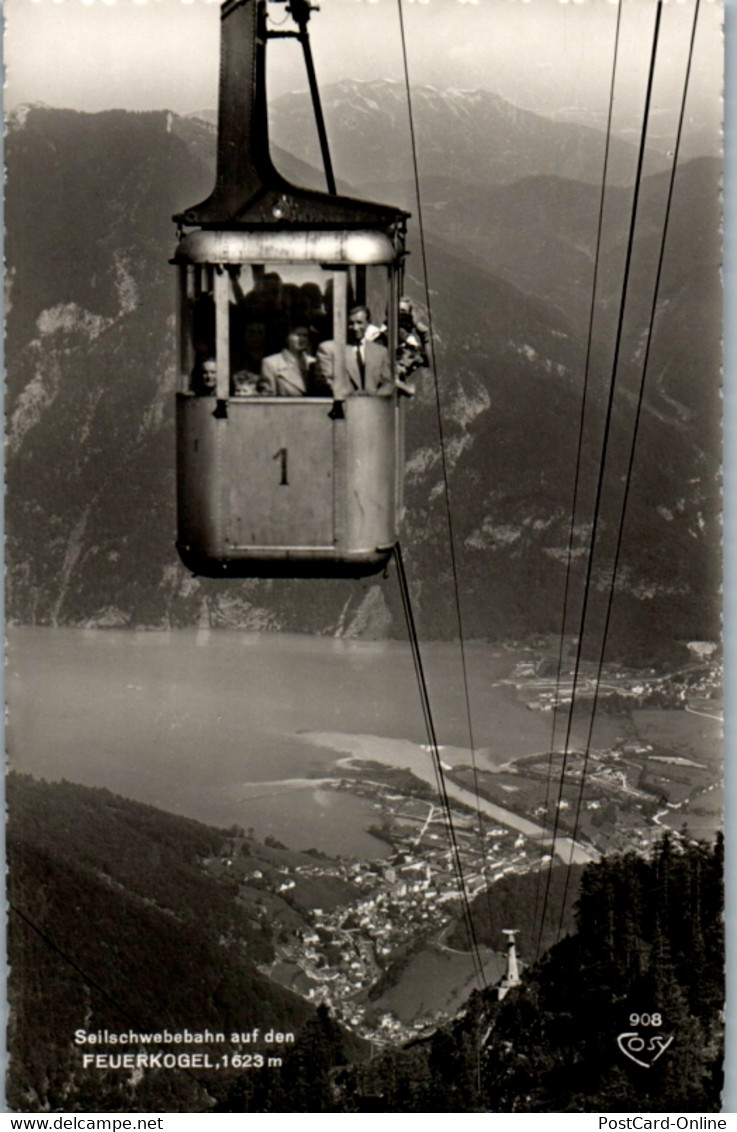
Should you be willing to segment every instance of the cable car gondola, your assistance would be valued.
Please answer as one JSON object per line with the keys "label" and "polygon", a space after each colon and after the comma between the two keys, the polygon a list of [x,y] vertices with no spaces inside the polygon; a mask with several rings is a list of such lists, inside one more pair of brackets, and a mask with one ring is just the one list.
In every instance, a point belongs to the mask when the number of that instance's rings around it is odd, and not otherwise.
{"label": "cable car gondola", "polygon": [[[329,186],[334,189],[306,28],[311,6],[303,0],[291,0],[288,8],[300,31],[268,31],[266,0],[226,0],[221,9],[221,48],[216,185],[208,199],[173,218],[180,228],[174,262],[179,270],[179,376],[177,404],[178,551],[192,572],[208,576],[363,576],[382,570],[397,543],[402,507],[403,443],[403,400],[395,386],[398,309],[408,214],[394,207],[295,187],[274,168],[269,154],[265,78],[267,38],[292,35],[302,41]],[[347,345],[349,315],[359,308],[385,322],[381,343],[365,347],[381,360],[381,380],[369,375],[369,359]],[[356,389],[353,374],[359,363],[366,389]]]}

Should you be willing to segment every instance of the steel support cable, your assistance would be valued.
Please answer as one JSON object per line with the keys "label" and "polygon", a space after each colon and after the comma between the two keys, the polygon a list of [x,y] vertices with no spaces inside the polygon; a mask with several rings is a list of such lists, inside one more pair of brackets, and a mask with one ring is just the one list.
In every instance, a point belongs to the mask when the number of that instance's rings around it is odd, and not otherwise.
{"label": "steel support cable", "polygon": [[396,544],[395,551],[401,599],[406,621],[427,735],[438,796],[449,842],[451,858],[461,900],[466,930],[471,948],[476,977],[483,977],[478,948],[475,944],[475,937],[455,833],[450,805],[447,794],[426,684],[414,619],[411,607],[411,600],[399,544]]}
{"label": "steel support cable", "polygon": [[[397,560],[398,579],[401,599],[411,647],[413,662],[418,683],[422,711],[428,740],[438,797],[442,802],[444,791],[444,783],[438,748],[436,757],[436,747],[433,743],[434,727],[429,700],[429,696],[426,692],[424,673],[419,651],[419,644],[415,648],[416,630],[403,558]],[[442,811],[449,841],[453,841],[448,824],[448,816],[444,806]],[[397,542],[394,556],[401,555],[401,548]]]}
{"label": "steel support cable", "polygon": [[301,44],[313,107],[315,120],[324,168],[328,193],[335,196],[337,191],[330,150],[317,80],[315,70],[307,24],[310,17],[311,5],[307,0],[292,0],[290,11],[299,28],[299,39]]}
{"label": "steel support cable", "polygon": [[[653,38],[640,139],[620,300],[599,467],[581,614],[569,712],[554,821],[553,840],[554,846],[559,825],[560,805],[563,795],[572,727],[591,589],[594,555],[599,525],[603,488],[612,423],[614,395],[623,335],[624,318],[632,260],[652,94],[659,39],[663,0],[658,0],[654,24]],[[549,898],[553,858],[552,854],[547,874],[541,921],[541,929],[546,915]],[[538,951],[542,937],[538,935]],[[568,866],[570,872],[572,858]]]}
{"label": "steel support cable", "polygon": [[[663,226],[649,318],[642,370],[638,393],[623,496],[618,527],[614,559],[594,688],[594,692],[587,736],[572,837],[574,843],[578,830],[586,775],[592,740],[607,641],[619,566],[643,403],[663,268],[678,160],[682,136],[700,4],[700,0],[695,0],[694,13],[690,37],[684,84],[665,207]],[[569,886],[570,861],[566,878],[557,934],[559,939],[562,931],[563,914]]]}
{"label": "steel support cable", "polygon": [[450,802],[446,788],[419,644],[419,640],[412,610],[409,589],[400,544],[396,542],[394,551],[401,596],[415,668],[431,754],[441,803],[445,816],[450,846],[450,851],[457,882],[476,975],[482,989],[487,985],[467,893],[460,852],[454,826]]}
{"label": "steel support cable", "polygon": [[[545,832],[547,828],[554,760],[556,729],[559,709],[564,647],[571,583],[573,555],[573,546],[582,461],[584,429],[588,403],[590,368],[599,277],[599,272],[608,169],[621,22],[622,3],[617,8],[604,153],[595,247],[591,300],[589,310],[587,338],[584,365],[584,377],[578,428],[578,435],[572,499],[571,503],[563,602],[560,628],[549,758],[543,818],[543,836],[540,842],[541,865],[545,850]],[[536,923],[539,906],[542,868],[537,873],[535,889],[535,900],[532,923]],[[536,952],[537,959],[543,928],[541,923]],[[551,859],[556,850],[552,844]]]}
{"label": "steel support cable", "polygon": [[444,779],[437,740],[424,673],[417,631],[411,605],[411,599],[400,545],[397,543],[394,550],[403,607],[405,614],[423,712],[436,782],[449,838],[451,856],[461,899],[476,974],[482,986],[487,986],[467,895],[461,860],[451,810]]}
{"label": "steel support cable", "polygon": [[451,564],[454,582],[454,601],[459,634],[459,641],[474,788],[477,801],[477,815],[487,910],[491,924],[490,884],[487,858],[485,826],[479,801],[478,772],[469,688],[463,621],[460,603],[454,529],[450,503],[450,488],[440,398],[437,361],[425,238],[414,123],[402,0],[397,0],[406,94],[407,100],[413,169],[424,284],[425,299],[428,315],[428,325],[442,470],[444,485],[444,495]]}
{"label": "steel support cable", "polygon": [[[85,984],[99,994],[124,1017],[138,1031],[147,1032],[152,1027],[142,1027],[137,1019],[130,1014],[129,1010],[108,992],[94,979],[90,976],[27,915],[12,900],[8,900],[8,909],[13,913],[35,933],[49,949],[58,956],[77,973]],[[181,1067],[181,1071],[203,1090],[210,1100],[214,1102],[218,1100],[208,1089],[207,1084],[194,1075],[188,1067]],[[158,1044],[163,1047],[163,1042]]]}

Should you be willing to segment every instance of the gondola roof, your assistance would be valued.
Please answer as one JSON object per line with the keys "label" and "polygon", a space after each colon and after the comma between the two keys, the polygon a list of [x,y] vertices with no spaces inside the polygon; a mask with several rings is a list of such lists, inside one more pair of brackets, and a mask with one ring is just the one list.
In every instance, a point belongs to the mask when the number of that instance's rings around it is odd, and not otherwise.
{"label": "gondola roof", "polygon": [[274,167],[269,150],[267,109],[265,83],[266,5],[256,0],[226,0],[221,12],[222,25],[216,185],[207,199],[173,217],[182,226],[234,229],[247,228],[301,228],[346,229],[377,228],[388,231],[403,224],[409,214],[394,206],[307,189],[291,184]]}

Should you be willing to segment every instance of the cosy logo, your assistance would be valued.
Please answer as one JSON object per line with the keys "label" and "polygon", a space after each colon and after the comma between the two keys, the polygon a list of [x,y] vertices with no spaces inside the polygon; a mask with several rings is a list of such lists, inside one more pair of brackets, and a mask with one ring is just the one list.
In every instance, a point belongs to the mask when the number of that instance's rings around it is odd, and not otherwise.
{"label": "cosy logo", "polygon": [[[617,1038],[617,1044],[624,1055],[637,1064],[645,1068],[649,1068],[658,1060],[673,1041],[673,1035],[666,1037],[659,1033],[654,1033],[642,1035],[637,1029],[619,1034]],[[662,1023],[661,1013],[652,1013],[634,1014],[629,1015],[630,1026],[649,1027],[660,1027]]]}

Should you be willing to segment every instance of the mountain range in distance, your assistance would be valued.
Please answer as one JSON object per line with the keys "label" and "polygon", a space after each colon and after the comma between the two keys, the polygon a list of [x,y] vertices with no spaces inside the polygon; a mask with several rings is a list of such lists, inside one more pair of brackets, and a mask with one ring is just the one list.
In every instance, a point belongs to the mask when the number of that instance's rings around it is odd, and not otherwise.
{"label": "mountain range in distance", "polygon": [[[606,132],[590,126],[559,120],[521,108],[489,90],[438,89],[424,84],[412,88],[412,110],[420,179],[446,175],[451,169],[456,180],[470,184],[510,184],[542,171],[597,185],[601,180]],[[412,154],[406,89],[403,83],[381,80],[346,80],[326,86],[320,94],[335,167],[355,183],[366,184],[376,179],[378,169],[384,182],[403,180],[412,175]],[[270,133],[279,147],[320,169],[322,165],[308,93],[295,91],[277,98],[270,110]],[[637,159],[637,144],[612,137],[609,156],[609,180],[616,184],[632,183]],[[655,151],[648,172],[657,172],[667,167],[665,156]]]}
{"label": "mountain range in distance", "polygon": [[[36,106],[14,113],[7,138],[8,380],[8,611],[11,618],[38,623],[142,625],[222,624],[376,636],[404,634],[398,594],[382,583],[308,582],[313,600],[305,604],[300,583],[247,581],[227,586],[188,577],[173,553],[174,282],[166,261],[174,245],[171,215],[209,193],[213,179],[215,129],[202,119],[163,112],[85,114]],[[479,637],[557,632],[570,518],[573,461],[581,406],[599,188],[584,178],[602,141],[598,133],[514,113],[496,97],[484,101],[486,120],[469,112],[459,130],[457,98],[435,94],[416,103],[417,126],[440,139],[452,133],[459,151],[451,163],[422,171],[428,267],[461,604]],[[718,635],[717,572],[719,537],[718,446],[720,339],[719,162],[704,157],[678,167],[642,416],[640,444],[612,629],[617,654],[661,656],[677,641]],[[456,635],[433,379],[427,373],[408,414],[406,554],[422,633],[439,637]],[[652,258],[657,252],[666,172],[645,179],[614,411],[610,510],[603,519],[611,532],[652,295]],[[597,466],[631,190],[623,185],[608,192],[583,454],[580,505],[589,507]],[[391,158],[372,165],[371,191],[382,199],[411,204],[404,146],[387,137],[387,111],[399,98],[392,85],[339,84],[342,131],[333,141],[336,169],[360,195],[368,195],[351,152],[349,98],[359,88],[363,135]],[[294,182],[321,184],[297,138],[294,153],[275,151],[275,162]],[[505,134],[504,169],[497,181],[480,170],[490,157],[483,132]],[[420,305],[425,297],[418,244],[412,228],[407,288]],[[580,181],[556,164],[562,137],[578,138]],[[574,583],[581,583],[580,554],[590,522],[584,511],[577,518]],[[288,95],[274,109],[274,137],[284,142],[278,117],[290,108]],[[449,174],[449,168],[475,170],[470,180]]]}
{"label": "mountain range in distance", "polygon": [[[526,294],[547,300],[580,332],[585,334],[592,291],[596,227],[600,208],[605,135],[602,129],[522,110],[489,91],[440,90],[422,85],[413,91],[413,110],[416,121],[421,203],[425,228],[432,242],[515,284]],[[347,80],[325,87],[322,98],[339,190],[399,205],[411,213],[410,241],[417,248],[417,202],[404,85],[386,80]],[[616,300],[622,274],[622,245],[632,206],[637,144],[614,137],[609,150],[598,295],[610,304]],[[276,100],[269,116],[276,165],[293,182],[324,191],[325,185],[308,92],[293,92]],[[687,124],[681,146],[681,173],[675,183],[675,224],[692,224],[686,214],[698,207],[706,219],[719,209],[715,178],[721,139],[700,120]],[[660,235],[672,154],[648,134],[648,158],[638,221],[641,230]],[[711,224],[709,254],[720,259],[719,224]],[[189,117],[215,125],[218,113],[203,110]],[[670,260],[683,263],[678,251]],[[679,197],[689,203],[679,210]]]}
{"label": "mountain range in distance", "polygon": [[[544,141],[544,164],[552,171],[565,155],[577,150],[582,161],[582,149],[601,150],[607,126],[605,111],[590,110],[584,105],[552,111],[522,107],[492,91],[484,89],[439,88],[426,84],[412,84],[410,89],[413,109],[422,123],[433,155],[441,148],[430,134],[440,122],[440,137],[450,137],[452,119],[463,122],[468,133],[475,131],[479,150],[487,153],[488,167],[482,171],[487,179],[497,181],[514,180],[523,175],[512,156],[511,167],[491,149],[485,132],[489,118],[500,117],[499,134],[507,122],[503,153],[508,157],[553,126],[554,130]],[[346,121],[359,130],[364,119],[372,123],[377,113],[382,117],[385,136],[393,136],[398,141],[409,142],[409,111],[405,84],[387,79],[347,79],[321,87],[321,98],[329,135],[342,133]],[[298,88],[274,100],[270,113],[271,133],[278,146],[310,162],[313,168],[321,168],[321,157],[314,130],[309,91]],[[685,161],[701,156],[722,157],[722,106],[719,99],[696,108],[688,103],[680,152]],[[668,108],[657,105],[651,109],[648,137],[653,163],[648,173],[664,169],[673,150],[673,138],[666,127],[672,116]],[[639,139],[632,128],[618,129],[615,121],[613,127],[624,184],[630,179]],[[217,125],[216,108],[190,110],[183,115]],[[579,168],[590,169],[592,184],[600,181],[601,167],[590,154]],[[291,127],[295,120],[306,128],[299,132]],[[614,169],[614,181],[619,181],[619,168]],[[583,148],[575,138],[584,138]],[[387,164],[382,155],[381,168]]]}

